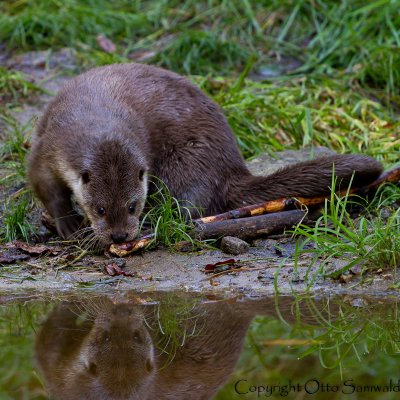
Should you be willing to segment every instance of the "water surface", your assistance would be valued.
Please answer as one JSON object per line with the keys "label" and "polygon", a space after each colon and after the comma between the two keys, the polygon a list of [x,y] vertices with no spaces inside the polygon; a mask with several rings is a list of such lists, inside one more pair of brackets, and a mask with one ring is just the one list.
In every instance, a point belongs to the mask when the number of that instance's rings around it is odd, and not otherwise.
{"label": "water surface", "polygon": [[59,297],[38,295],[0,297],[0,399],[213,399],[302,398],[329,399],[394,399],[400,397],[400,336],[397,299],[346,297],[324,298],[311,297],[231,298],[174,293],[139,294],[133,291],[110,295],[78,294]]}

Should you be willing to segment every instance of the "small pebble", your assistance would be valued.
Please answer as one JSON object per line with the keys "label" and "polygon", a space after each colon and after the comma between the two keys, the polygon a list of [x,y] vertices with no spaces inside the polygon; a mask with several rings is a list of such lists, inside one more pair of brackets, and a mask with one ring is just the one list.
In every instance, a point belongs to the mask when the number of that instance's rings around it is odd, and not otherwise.
{"label": "small pebble", "polygon": [[261,271],[256,278],[262,282],[267,282],[269,283],[275,279],[275,278],[274,274],[269,271]]}
{"label": "small pebble", "polygon": [[245,253],[249,250],[250,245],[248,243],[241,239],[235,237],[227,236],[223,238],[222,237],[221,246],[221,250],[225,253],[235,255],[237,255]]}
{"label": "small pebble", "polygon": [[303,281],[300,277],[300,275],[297,271],[293,271],[290,275],[290,281],[293,283],[298,283]]}

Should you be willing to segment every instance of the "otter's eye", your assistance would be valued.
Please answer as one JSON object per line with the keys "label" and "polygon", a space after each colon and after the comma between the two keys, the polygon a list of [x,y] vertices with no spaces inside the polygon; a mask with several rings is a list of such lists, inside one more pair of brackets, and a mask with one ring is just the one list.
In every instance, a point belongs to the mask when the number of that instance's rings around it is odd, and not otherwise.
{"label": "otter's eye", "polygon": [[106,211],[104,207],[101,207],[97,208],[97,213],[100,215],[105,215],[106,213]]}
{"label": "otter's eye", "polygon": [[143,339],[140,333],[138,332],[140,331],[135,331],[133,334],[133,338],[135,342],[142,343],[143,341]]}
{"label": "otter's eye", "polygon": [[136,202],[132,202],[129,206],[128,208],[128,212],[131,214],[133,214],[135,212],[136,208]]}

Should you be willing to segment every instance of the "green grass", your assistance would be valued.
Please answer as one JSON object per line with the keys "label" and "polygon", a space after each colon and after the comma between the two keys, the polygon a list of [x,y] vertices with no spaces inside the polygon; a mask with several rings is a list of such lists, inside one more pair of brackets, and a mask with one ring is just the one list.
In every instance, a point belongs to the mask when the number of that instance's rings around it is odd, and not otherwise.
{"label": "green grass", "polygon": [[[400,263],[400,207],[400,188],[390,185],[379,190],[368,209],[355,219],[351,218],[348,209],[350,205],[358,205],[364,202],[354,196],[347,196],[340,198],[332,191],[330,200],[326,202],[321,216],[313,226],[299,225],[293,232],[301,238],[295,251],[295,266],[303,254],[311,254],[311,259],[306,275],[311,285],[317,276],[327,276],[336,277],[356,266],[361,266],[364,272],[387,268],[393,271],[395,277]],[[340,268],[333,268],[330,264],[337,259],[344,263]],[[305,248],[310,243],[314,244],[312,248]]]}
{"label": "green grass", "polygon": [[33,208],[30,196],[25,194],[16,199],[12,197],[8,199],[3,203],[2,218],[0,225],[0,241],[9,242],[18,239],[22,239],[28,242],[34,231],[34,227],[29,221],[29,216]]}
{"label": "green grass", "polygon": [[176,243],[183,241],[187,241],[194,242],[189,233],[191,229],[190,217],[190,207],[173,197],[170,193],[166,185],[156,177],[151,178],[155,180],[157,188],[156,192],[148,196],[148,201],[149,209],[144,215],[141,222],[141,231],[144,225],[150,225],[151,230],[155,235],[155,242],[160,243],[169,248],[173,248]]}
{"label": "green grass", "polygon": [[341,79],[332,79],[325,77],[306,77],[278,83],[256,82],[248,79],[238,86],[239,80],[213,79],[197,79],[196,82],[221,105],[236,136],[244,157],[251,157],[266,150],[271,152],[311,145],[323,145],[340,152],[366,153],[379,159],[390,165],[397,162],[400,151],[400,141],[398,135],[400,128],[400,119],[393,115],[381,104],[360,94],[358,90],[358,84],[350,81],[345,76]]}
{"label": "green grass", "polygon": [[88,40],[90,45],[94,45],[96,35],[103,32],[118,39],[130,35],[140,34],[146,25],[146,18],[144,14],[135,15],[135,8],[130,1],[118,1],[116,5],[104,0],[97,1],[93,0],[89,1],[69,0],[61,2],[54,0],[25,0],[17,2],[2,3],[0,10],[1,39],[6,39],[10,48],[17,47],[23,49],[54,47],[75,46]]}
{"label": "green grass", "polygon": [[[181,72],[196,73],[232,74],[240,72],[246,57],[253,55],[257,60],[256,68],[277,65],[295,75],[314,74],[335,75],[341,72],[351,74],[364,88],[373,88],[382,93],[383,98],[398,105],[400,84],[400,15],[397,1],[376,0],[366,3],[362,0],[336,1],[317,0],[313,2],[305,0],[273,0],[269,2],[255,2],[235,0],[212,1],[139,1],[119,0],[111,2],[104,0],[66,0],[62,2],[55,0],[23,0],[18,2],[3,2],[0,6],[0,40],[11,48],[26,49],[73,47],[84,52],[82,45],[97,49],[96,38],[97,34],[105,34],[117,44],[119,56],[125,57],[139,50],[151,50],[157,53],[153,61]],[[288,60],[297,60],[296,66],[287,69]]]}
{"label": "green grass", "polygon": [[[32,121],[22,125],[13,117],[7,112],[0,116],[0,121],[5,127],[0,145],[0,164],[1,168],[0,183],[4,200],[1,205],[0,210],[1,219],[0,226],[0,241],[7,242],[17,239],[21,239],[28,241],[35,230],[29,218],[33,208],[33,204],[30,192],[22,186],[26,180],[26,157],[29,151],[29,139],[32,132]],[[7,197],[6,192],[13,194]]]}
{"label": "green grass", "polygon": [[22,126],[13,116],[8,113],[5,113],[0,115],[0,121],[5,127],[2,137],[0,135],[0,163],[8,173],[0,177],[0,183],[3,183],[12,180],[14,183],[25,179],[26,175],[26,160],[29,150],[29,141],[32,134],[33,124],[31,120]]}
{"label": "green grass", "polygon": [[157,54],[153,61],[168,69],[181,72],[185,74],[202,74],[213,73],[217,68],[220,70],[240,70],[247,62],[251,54],[246,47],[240,45],[232,41],[221,39],[216,32],[207,32],[188,30],[170,41],[162,51]]}
{"label": "green grass", "polygon": [[0,66],[0,104],[8,106],[16,105],[21,99],[26,98],[31,95],[41,90],[38,86],[30,82],[24,75],[24,74],[18,71],[7,69],[4,67]]}

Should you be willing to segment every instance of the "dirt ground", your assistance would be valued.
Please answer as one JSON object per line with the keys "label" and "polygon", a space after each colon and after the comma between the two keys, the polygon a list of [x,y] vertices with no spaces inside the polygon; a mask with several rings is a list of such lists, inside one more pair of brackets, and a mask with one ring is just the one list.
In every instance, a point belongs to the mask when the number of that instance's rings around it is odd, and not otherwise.
{"label": "dirt ground", "polygon": [[[329,294],[344,293],[382,294],[397,293],[394,288],[399,280],[392,271],[382,271],[371,276],[362,277],[359,271],[336,280],[319,278],[308,288],[304,277],[308,273],[310,278],[315,268],[309,271],[310,259],[307,255],[302,256],[296,270],[292,256],[296,244],[288,234],[277,237],[256,240],[250,243],[251,247],[247,253],[236,256],[223,253],[220,249],[204,250],[193,253],[175,253],[161,248],[130,256],[123,259],[112,259],[105,256],[83,256],[76,248],[64,246],[59,243],[45,244],[49,247],[40,255],[31,254],[7,243],[0,247],[0,254],[12,256],[19,255],[26,260],[0,265],[0,291],[4,292],[21,290],[62,291],[79,288],[100,291],[120,289],[134,289],[140,291],[176,290],[209,292],[221,291],[257,295],[266,295],[275,293],[277,288],[281,294],[307,291]],[[5,57],[0,58],[0,64],[13,67],[26,73],[30,80],[45,89],[46,93],[40,94],[25,102],[13,115],[22,123],[27,123],[41,114],[46,104],[69,77],[76,74],[76,65],[73,53],[67,48],[56,53],[34,52],[11,58]],[[247,163],[254,174],[268,174],[283,165],[309,158],[309,151],[286,151],[273,158],[266,154]],[[237,270],[217,276],[206,275],[203,268],[208,264],[215,263],[234,258]],[[104,267],[116,262],[129,276],[118,276],[112,277],[104,273]],[[331,266],[334,270],[344,263],[340,260],[336,260]],[[325,153],[328,149],[319,149],[316,153]]]}

